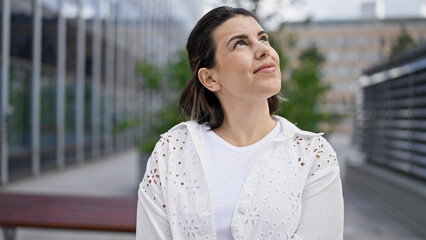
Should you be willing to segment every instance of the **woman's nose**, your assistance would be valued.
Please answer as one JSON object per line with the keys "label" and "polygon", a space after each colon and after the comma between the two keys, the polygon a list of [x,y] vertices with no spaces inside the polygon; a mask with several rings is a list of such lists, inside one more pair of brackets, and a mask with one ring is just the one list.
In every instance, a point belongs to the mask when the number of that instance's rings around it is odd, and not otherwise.
{"label": "woman's nose", "polygon": [[264,43],[259,42],[256,45],[256,49],[255,56],[258,60],[259,59],[266,57],[270,55],[270,47]]}

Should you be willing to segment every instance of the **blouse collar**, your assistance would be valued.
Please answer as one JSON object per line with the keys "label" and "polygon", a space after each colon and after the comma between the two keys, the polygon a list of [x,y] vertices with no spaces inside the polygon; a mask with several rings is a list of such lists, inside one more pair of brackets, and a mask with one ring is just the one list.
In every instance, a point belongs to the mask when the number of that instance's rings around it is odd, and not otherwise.
{"label": "blouse collar", "polygon": [[[319,136],[324,134],[322,133],[315,133],[299,129],[296,125],[290,122],[286,119],[282,117],[277,115],[272,115],[273,119],[281,123],[281,131],[278,137],[273,141],[284,141],[292,138],[296,135],[315,136]],[[183,122],[170,129],[170,131],[180,129],[187,129],[192,139],[197,146],[200,142],[204,142],[204,138],[203,131],[201,124],[199,124],[194,120]]]}

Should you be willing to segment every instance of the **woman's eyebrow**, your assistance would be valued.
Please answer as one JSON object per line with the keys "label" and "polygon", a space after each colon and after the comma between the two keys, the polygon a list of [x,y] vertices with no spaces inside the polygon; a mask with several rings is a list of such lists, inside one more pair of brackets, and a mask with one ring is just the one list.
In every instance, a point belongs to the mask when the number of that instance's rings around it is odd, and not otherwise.
{"label": "woman's eyebrow", "polygon": [[228,46],[230,42],[231,42],[236,39],[247,39],[248,37],[248,36],[244,34],[239,34],[241,35],[236,35],[231,37],[228,42],[227,45]]}
{"label": "woman's eyebrow", "polygon": [[[245,34],[241,34],[233,36],[232,36],[227,43],[227,45],[228,47],[229,43],[236,39],[246,39],[249,37]],[[262,31],[259,31],[257,35],[260,36],[263,34],[267,34],[266,33],[263,29]]]}

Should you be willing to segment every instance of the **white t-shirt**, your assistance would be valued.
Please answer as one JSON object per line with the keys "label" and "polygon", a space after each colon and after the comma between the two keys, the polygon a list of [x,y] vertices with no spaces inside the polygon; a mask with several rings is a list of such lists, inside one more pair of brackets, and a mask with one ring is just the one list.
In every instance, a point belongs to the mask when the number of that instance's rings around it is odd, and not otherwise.
{"label": "white t-shirt", "polygon": [[205,137],[209,185],[213,208],[217,239],[224,240],[233,240],[231,232],[231,223],[235,207],[244,183],[249,172],[256,160],[269,142],[278,136],[281,130],[281,126],[278,120],[276,126],[267,135],[257,142],[251,145],[243,147],[237,147],[227,142],[212,131],[209,131],[209,126],[203,125],[203,130]]}

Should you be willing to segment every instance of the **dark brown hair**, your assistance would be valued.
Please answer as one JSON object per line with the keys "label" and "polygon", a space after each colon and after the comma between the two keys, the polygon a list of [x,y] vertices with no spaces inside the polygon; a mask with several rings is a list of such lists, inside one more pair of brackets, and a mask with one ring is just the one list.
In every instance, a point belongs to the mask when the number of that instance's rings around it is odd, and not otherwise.
{"label": "dark brown hair", "polygon": [[[179,107],[181,112],[199,123],[206,123],[212,129],[218,128],[222,125],[224,118],[223,110],[218,99],[215,94],[202,85],[198,78],[198,72],[200,68],[211,68],[215,66],[215,52],[216,48],[212,32],[219,26],[227,20],[238,15],[250,16],[257,20],[253,14],[242,8],[235,8],[223,6],[213,9],[202,17],[198,22],[190,34],[186,47],[188,54],[189,63],[192,71],[192,77],[186,85],[180,98]],[[271,115],[278,111],[279,107],[279,103],[277,95],[268,98],[269,111]]]}

